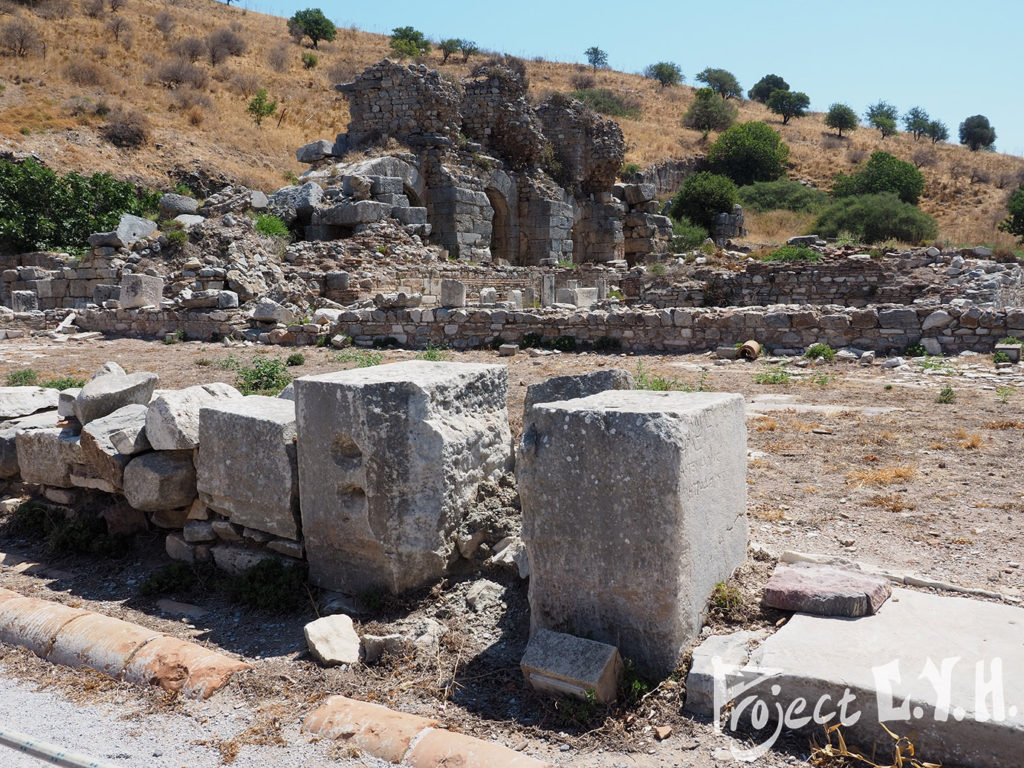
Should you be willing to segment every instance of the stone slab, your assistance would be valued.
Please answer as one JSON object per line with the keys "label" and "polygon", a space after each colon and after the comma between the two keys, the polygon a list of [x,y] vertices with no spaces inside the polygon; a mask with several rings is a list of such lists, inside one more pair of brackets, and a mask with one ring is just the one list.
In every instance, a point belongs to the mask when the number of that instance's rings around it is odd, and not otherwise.
{"label": "stone slab", "polygon": [[829,616],[857,617],[874,614],[891,593],[889,582],[882,577],[847,568],[811,563],[786,564],[780,563],[775,569],[765,588],[764,603],[772,608]]}
{"label": "stone slab", "polygon": [[742,395],[616,390],[569,401],[536,404],[518,452],[516,469],[523,514],[523,537],[531,566],[529,595],[532,631],[568,627],[577,635],[613,645],[643,673],[655,677],[672,673],[681,652],[699,636],[702,613],[715,584],[725,580],[746,557],[746,438]]}
{"label": "stone slab", "polygon": [[530,410],[536,403],[565,401],[589,396],[609,390],[630,390],[635,388],[635,378],[627,371],[619,369],[608,369],[584,374],[574,374],[552,377],[542,382],[528,386],[524,400],[524,424],[528,423]]}
{"label": "stone slab", "polygon": [[72,468],[81,461],[79,435],[71,428],[58,427],[44,428],[17,431],[15,438],[19,469],[22,481],[28,484],[65,488],[72,487],[71,476]]}
{"label": "stone slab", "polygon": [[140,274],[126,274],[121,278],[119,300],[122,309],[130,309],[151,306],[159,307],[163,296],[164,279],[160,277]]}
{"label": "stone slab", "polygon": [[81,425],[86,425],[93,420],[107,415],[125,406],[135,404],[148,405],[159,379],[155,373],[142,372],[125,375],[114,372],[95,377],[85,384],[76,397],[74,408],[75,416]]}
{"label": "stone slab", "polygon": [[60,419],[59,414],[55,411],[46,411],[28,416],[0,423],[0,478],[5,478],[17,476],[19,471],[16,437],[20,431],[32,429],[56,427]]}
{"label": "stone slab", "polygon": [[120,490],[123,486],[123,471],[131,456],[120,453],[111,440],[113,434],[126,430],[140,431],[144,428],[148,406],[138,404],[126,406],[104,417],[92,421],[82,430],[80,443],[82,462],[89,465],[97,477],[105,481],[115,490]]}
{"label": "stone slab", "polygon": [[321,664],[328,666],[343,664],[355,664],[359,662],[361,642],[350,617],[343,613],[323,617],[304,625],[304,635],[311,655]]}
{"label": "stone slab", "polygon": [[618,684],[623,671],[623,664],[617,648],[611,645],[548,630],[542,628],[532,636],[521,661],[521,670],[525,678],[535,690],[556,694],[586,698],[587,693],[592,691],[598,701],[604,703],[614,701],[617,695]]}
{"label": "stone slab", "polygon": [[208,384],[194,386],[181,390],[169,391],[158,394],[150,403],[145,425],[146,437],[153,449],[163,451],[190,450],[199,446],[199,416],[202,407],[219,401],[242,398],[241,393],[226,383],[215,382]]}
{"label": "stone slab", "polygon": [[41,411],[57,408],[59,397],[59,391],[49,388],[30,386],[14,386],[12,387],[0,387],[0,421],[31,415]]}

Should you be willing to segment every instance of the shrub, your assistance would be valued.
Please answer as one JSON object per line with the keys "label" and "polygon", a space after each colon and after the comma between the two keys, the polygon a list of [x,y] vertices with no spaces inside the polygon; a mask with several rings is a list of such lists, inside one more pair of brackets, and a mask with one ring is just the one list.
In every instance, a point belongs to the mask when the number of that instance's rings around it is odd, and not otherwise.
{"label": "shrub", "polygon": [[0,28],[0,48],[9,55],[17,57],[26,57],[40,45],[40,33],[33,23],[23,18],[15,17]]}
{"label": "shrub", "polygon": [[171,50],[181,58],[193,64],[205,55],[206,51],[206,44],[201,40],[195,37],[190,36],[184,38],[174,45]]}
{"label": "shrub", "polygon": [[110,20],[106,26],[106,30],[113,38],[115,42],[120,42],[122,39],[131,35],[132,27],[131,23],[128,19],[118,16]]}
{"label": "shrub", "polygon": [[148,119],[140,113],[125,109],[116,109],[110,116],[110,122],[102,128],[102,135],[112,144],[121,148],[138,148],[148,143],[150,126]]}
{"label": "shrub", "polygon": [[698,247],[706,241],[709,235],[708,230],[691,222],[686,216],[673,221],[672,251],[677,252],[690,250]]}
{"label": "shrub", "polygon": [[62,391],[67,389],[80,388],[85,385],[85,380],[70,376],[65,376],[48,380],[41,382],[39,386],[46,388],[54,389]]}
{"label": "shrub", "polygon": [[156,207],[158,196],[139,190],[133,185],[116,180],[108,174],[97,174],[87,177],[71,172],[62,177],[30,158],[21,163],[0,159],[0,245],[15,251],[24,251],[80,247],[91,233],[112,230],[124,212],[141,215]]}
{"label": "shrub", "polygon": [[774,74],[769,74],[760,79],[748,92],[748,98],[761,103],[766,103],[768,99],[775,90],[789,90],[790,86],[782,77]]}
{"label": "shrub", "polygon": [[723,99],[736,98],[742,98],[743,93],[739,83],[735,76],[727,70],[716,68],[706,68],[695,76],[696,81],[704,83]]}
{"label": "shrub", "polygon": [[978,114],[967,118],[959,125],[959,140],[961,144],[966,146],[972,151],[976,151],[982,148],[990,148],[996,140],[996,133],[986,116]]}
{"label": "shrub", "polygon": [[268,100],[266,89],[261,88],[249,103],[247,109],[257,126],[261,126],[263,118],[273,115],[276,112],[277,100]]}
{"label": "shrub", "polygon": [[934,144],[940,141],[946,141],[949,137],[949,131],[945,124],[939,121],[930,121],[924,133],[931,141]]}
{"label": "shrub", "polygon": [[828,196],[823,192],[792,180],[780,179],[775,181],[759,182],[738,188],[739,201],[744,207],[760,212],[772,210],[787,210],[797,212],[815,213],[821,211],[829,202]]}
{"label": "shrub", "polygon": [[344,350],[333,357],[336,361],[346,363],[355,363],[357,368],[373,367],[382,363],[384,358],[383,353],[362,349],[356,349],[353,348]]}
{"label": "shrub", "polygon": [[724,131],[732,125],[738,114],[738,108],[734,105],[716,97],[713,90],[709,88],[701,88],[696,91],[695,98],[684,115],[682,121],[684,126],[703,131],[706,136],[711,131]]}
{"label": "shrub", "polygon": [[622,96],[609,89],[587,89],[571,92],[570,96],[582,102],[598,113],[610,116],[635,118],[640,116],[640,103],[635,99]]}
{"label": "shrub", "polygon": [[574,91],[584,91],[594,88],[596,81],[592,75],[587,73],[578,73],[572,75],[570,78],[570,83]]}
{"label": "shrub", "polygon": [[157,69],[155,74],[157,78],[164,86],[172,88],[181,85],[189,85],[197,89],[204,88],[208,82],[208,76],[205,70],[197,66],[184,57],[163,62]]}
{"label": "shrub", "polygon": [[786,90],[777,90],[771,94],[766,103],[769,110],[783,118],[783,125],[787,124],[792,117],[803,117],[810,103],[809,96],[805,93]]}
{"label": "shrub", "polygon": [[441,41],[438,45],[439,50],[442,52],[442,65],[446,64],[451,55],[452,55],[461,49],[462,42],[459,38],[449,38]]}
{"label": "shrub", "polygon": [[311,41],[312,47],[317,49],[319,41],[323,40],[329,42],[335,40],[337,33],[336,27],[323,13],[319,8],[312,8],[296,12],[287,22],[289,33],[300,42],[303,37],[308,37]]}
{"label": "shrub", "polygon": [[105,0],[87,0],[83,5],[83,11],[89,18],[101,18],[105,13],[106,7]]}
{"label": "shrub", "polygon": [[836,354],[835,350],[825,343],[816,343],[809,346],[804,355],[806,359],[816,359],[821,358],[827,361],[833,361]]}
{"label": "shrub", "polygon": [[856,113],[847,105],[838,103],[834,103],[830,107],[824,118],[824,124],[830,128],[836,129],[840,138],[842,137],[843,131],[852,132],[856,130],[858,126],[858,121]]}
{"label": "shrub", "polygon": [[733,126],[724,132],[710,148],[707,159],[712,171],[727,176],[739,185],[744,185],[759,181],[770,181],[784,176],[789,154],[789,149],[777,132],[763,122],[749,122]]}
{"label": "shrub", "polygon": [[804,262],[817,263],[822,258],[820,253],[806,246],[800,245],[785,245],[760,257],[762,261],[775,262]]}
{"label": "shrub", "polygon": [[686,80],[685,79],[679,66],[673,62],[658,62],[647,67],[643,73],[645,77],[658,81],[662,88],[678,85]]}
{"label": "shrub", "polygon": [[291,353],[286,360],[286,365],[290,367],[295,367],[305,365],[306,359],[302,353]]}
{"label": "shrub", "polygon": [[910,243],[917,243],[936,238],[937,226],[933,218],[911,205],[901,200],[892,192],[841,198],[820,214],[814,226],[816,232],[825,237],[837,237],[841,231],[849,231],[857,241],[870,244],[892,239]]}
{"label": "shrub", "polygon": [[304,69],[311,69],[316,67],[318,63],[318,56],[310,52],[302,52],[301,59]]}
{"label": "shrub", "polygon": [[154,23],[155,27],[165,38],[169,37],[176,27],[177,23],[173,15],[166,11],[160,11],[154,17]]}
{"label": "shrub", "polygon": [[282,219],[272,214],[261,214],[257,216],[255,227],[257,232],[265,236],[272,237],[290,237],[290,232],[287,226]]}
{"label": "shrub", "polygon": [[1019,238],[1019,243],[1024,244],[1024,182],[1010,195],[1008,202],[1008,217],[999,224],[999,229]]}
{"label": "shrub", "polygon": [[63,67],[63,74],[68,81],[77,86],[90,87],[102,86],[108,81],[109,77],[106,69],[97,63],[79,58],[74,58]]}
{"label": "shrub", "polygon": [[393,52],[402,58],[418,58],[430,52],[431,46],[423,33],[410,26],[393,28],[390,38],[390,46]]}
{"label": "shrub", "polygon": [[951,385],[947,384],[942,387],[935,401],[941,404],[953,404],[956,400],[956,393],[954,389]]}
{"label": "shrub", "polygon": [[674,219],[681,220],[685,218],[707,230],[712,230],[717,214],[731,211],[738,199],[736,185],[727,177],[707,172],[700,172],[688,178],[670,203],[669,212]]}
{"label": "shrub", "polygon": [[276,558],[268,558],[247,569],[230,580],[229,591],[231,598],[255,609],[279,612],[292,612],[303,604],[305,581],[305,568],[299,564],[286,565]]}
{"label": "shrub", "polygon": [[243,395],[260,394],[275,396],[281,392],[291,381],[291,377],[286,371],[285,362],[277,358],[254,357],[250,365],[239,367],[235,386]]}
{"label": "shrub", "polygon": [[463,39],[461,42],[460,51],[462,54],[462,62],[466,63],[471,56],[479,53],[480,49],[478,45],[471,41]]}
{"label": "shrub", "polygon": [[13,371],[6,376],[6,386],[12,387],[17,386],[33,386],[37,384],[38,380],[38,372],[33,369],[21,369],[23,370]]}
{"label": "shrub", "polygon": [[924,188],[924,176],[913,164],[900,160],[887,152],[875,151],[870,157],[867,163],[850,176],[840,173],[836,178],[832,192],[835,197],[848,197],[854,195],[873,194],[891,192],[895,194],[905,203],[916,204]]}
{"label": "shrub", "polygon": [[216,66],[229,57],[236,57],[244,55],[248,47],[246,41],[238,34],[230,28],[222,27],[209,34],[206,40],[206,52],[212,66]]}
{"label": "shrub", "polygon": [[771,385],[780,384],[788,384],[792,378],[792,374],[777,364],[756,373],[754,377],[754,383]]}
{"label": "shrub", "polygon": [[192,590],[198,580],[196,573],[192,566],[184,562],[174,561],[147,575],[140,584],[139,593],[144,596],[182,593],[186,593]]}
{"label": "shrub", "polygon": [[275,71],[279,73],[285,72],[288,69],[289,55],[287,44],[282,43],[277,45],[268,53],[267,60],[270,67]]}

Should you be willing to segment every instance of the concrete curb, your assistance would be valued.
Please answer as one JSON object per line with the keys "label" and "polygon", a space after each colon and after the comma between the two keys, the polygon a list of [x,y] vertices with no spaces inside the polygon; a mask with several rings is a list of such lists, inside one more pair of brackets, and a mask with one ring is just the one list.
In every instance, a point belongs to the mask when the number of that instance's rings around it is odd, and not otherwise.
{"label": "concrete curb", "polygon": [[47,661],[76,668],[90,668],[115,679],[154,685],[197,698],[207,698],[226,684],[234,673],[251,666],[198,645],[111,617],[49,601],[25,597],[9,590],[0,589],[0,642],[25,647]]}
{"label": "concrete curb", "polygon": [[374,757],[419,768],[553,768],[549,764],[494,743],[438,728],[439,723],[434,720],[396,711],[380,705],[339,696],[333,696],[305,719],[303,729],[321,736],[347,742]]}

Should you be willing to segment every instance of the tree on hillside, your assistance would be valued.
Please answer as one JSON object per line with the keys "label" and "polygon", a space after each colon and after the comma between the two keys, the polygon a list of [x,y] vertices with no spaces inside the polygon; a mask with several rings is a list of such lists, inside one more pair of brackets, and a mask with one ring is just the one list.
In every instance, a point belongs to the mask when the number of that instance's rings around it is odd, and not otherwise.
{"label": "tree on hillside", "polygon": [[884,101],[880,101],[878,103],[868,107],[865,116],[869,125],[879,130],[883,139],[896,133],[898,128],[896,122],[898,115],[898,111],[896,107]]}
{"label": "tree on hillside", "polygon": [[597,46],[592,46],[585,51],[585,56],[595,72],[599,68],[606,68],[608,65],[608,54]]}
{"label": "tree on hillside", "polygon": [[257,126],[261,127],[262,118],[271,116],[276,112],[277,100],[269,101],[266,89],[260,88],[252,100],[248,104],[247,110],[253,118]]}
{"label": "tree on hillside", "polygon": [[959,126],[959,140],[962,145],[968,146],[971,151],[976,151],[983,148],[987,149],[993,145],[996,139],[996,133],[994,128],[989,122],[988,118],[980,114],[966,118]]}
{"label": "tree on hillside", "polygon": [[904,128],[913,135],[916,142],[921,136],[926,134],[930,121],[929,115],[923,108],[915,106],[908,111],[903,117]]}
{"label": "tree on hillside", "polygon": [[735,98],[742,98],[743,93],[740,84],[734,75],[726,70],[714,68],[706,68],[695,76],[697,80],[704,83],[724,99]]}
{"label": "tree on hillside", "polygon": [[471,41],[467,40],[461,40],[460,51],[462,54],[462,62],[466,63],[471,56],[477,54],[480,50],[478,45]]}
{"label": "tree on hillside", "polygon": [[684,218],[709,230],[713,227],[716,216],[720,213],[730,213],[737,202],[737,187],[728,177],[707,172],[699,172],[685,179],[679,191],[669,204],[669,214],[678,221]]}
{"label": "tree on hillside", "polygon": [[313,49],[318,47],[318,42],[322,40],[330,42],[336,38],[337,32],[335,25],[328,19],[319,8],[312,8],[296,12],[287,22],[289,33],[299,41],[305,36],[311,40]]}
{"label": "tree on hillside", "polygon": [[790,90],[789,84],[780,76],[773,74],[768,74],[761,78],[748,92],[748,98],[761,103],[766,103],[774,90],[782,90],[786,91]]}
{"label": "tree on hillside", "polygon": [[925,182],[923,175],[913,164],[903,161],[884,151],[877,151],[871,154],[870,159],[849,176],[842,173],[837,175],[832,192],[835,198],[859,195],[894,192],[902,202],[913,204],[917,203],[923,191]]}
{"label": "tree on hillside", "polygon": [[804,117],[811,101],[808,95],[802,92],[794,92],[787,90],[775,90],[769,97],[766,104],[769,110],[778,115],[782,116],[784,126],[792,117]]}
{"label": "tree on hillside", "polygon": [[418,58],[430,52],[431,46],[423,33],[410,26],[406,26],[393,29],[390,39],[390,46],[393,52],[401,57]]}
{"label": "tree on hillside", "polygon": [[728,176],[740,187],[759,181],[772,181],[785,175],[789,154],[789,148],[776,131],[764,122],[748,122],[733,126],[724,132],[711,147],[707,156],[708,165],[713,172]]}
{"label": "tree on hillside", "polygon": [[946,141],[949,137],[949,132],[947,127],[944,123],[934,120],[929,122],[923,134],[928,137],[931,141],[934,144],[940,141]]}
{"label": "tree on hillside", "polygon": [[696,91],[695,99],[685,113],[683,119],[684,126],[700,130],[706,135],[711,131],[723,131],[732,125],[738,114],[738,109],[735,105],[718,98],[711,88],[701,88]]}
{"label": "tree on hillside", "polygon": [[441,64],[445,65],[449,57],[461,49],[463,42],[459,39],[454,38],[442,40],[437,46],[442,53],[442,60]]}
{"label": "tree on hillside", "polygon": [[676,64],[672,62],[658,62],[658,63],[650,65],[644,70],[644,76],[648,78],[657,80],[660,84],[662,88],[678,85],[685,80],[680,67]]}
{"label": "tree on hillside", "polygon": [[999,224],[999,229],[1019,238],[1019,243],[1024,245],[1024,182],[1011,195],[1008,202],[1008,217]]}
{"label": "tree on hillside", "polygon": [[847,105],[838,103],[834,103],[830,107],[824,118],[824,124],[830,128],[836,129],[841,139],[844,131],[851,132],[857,129],[858,125],[858,121],[856,113]]}

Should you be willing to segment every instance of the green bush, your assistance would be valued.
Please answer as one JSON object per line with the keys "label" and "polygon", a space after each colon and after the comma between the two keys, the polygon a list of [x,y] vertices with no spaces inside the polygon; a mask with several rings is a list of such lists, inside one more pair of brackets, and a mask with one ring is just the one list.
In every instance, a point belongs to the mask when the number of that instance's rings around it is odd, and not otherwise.
{"label": "green bush", "polygon": [[85,384],[85,380],[78,378],[69,376],[65,376],[48,380],[40,383],[40,386],[51,389],[62,390],[76,388],[82,388]]}
{"label": "green bush", "polygon": [[188,241],[188,234],[182,229],[174,229],[163,233],[169,246],[180,246]]}
{"label": "green bush", "polygon": [[681,220],[685,218],[691,222],[708,230],[712,229],[716,215],[723,212],[729,213],[738,200],[737,188],[733,181],[722,175],[706,172],[701,172],[688,177],[669,205],[669,213],[674,219]]}
{"label": "green bush", "polygon": [[782,209],[797,212],[818,213],[828,205],[830,199],[826,193],[792,180],[780,179],[775,181],[758,182],[738,188],[738,198],[744,208],[760,212]]}
{"label": "green bush", "polygon": [[294,611],[304,604],[305,590],[305,569],[301,564],[286,565],[276,558],[268,558],[247,569],[233,578],[229,584],[229,593],[232,599],[256,609],[285,613]]}
{"label": "green bush", "polygon": [[821,358],[830,361],[834,360],[836,354],[835,350],[825,343],[816,343],[809,346],[804,355],[806,359],[814,359]]}
{"label": "green bush", "polygon": [[86,554],[100,557],[117,558],[124,557],[130,549],[130,537],[123,534],[109,534],[105,518],[98,517],[78,517],[71,519],[57,519],[47,534],[48,551],[51,555],[74,554]]}
{"label": "green bush", "polygon": [[383,353],[362,349],[350,348],[342,351],[333,357],[336,361],[345,363],[354,362],[357,368],[373,367],[382,363],[384,358]]}
{"label": "green bush", "polygon": [[255,228],[258,233],[270,237],[277,237],[290,238],[290,232],[287,226],[282,219],[272,214],[261,214],[257,216]]}
{"label": "green bush", "polygon": [[638,118],[641,113],[640,103],[635,99],[618,94],[609,89],[584,89],[571,92],[569,96],[582,102],[595,111],[604,115],[616,117]]}
{"label": "green bush", "polygon": [[814,231],[823,237],[837,237],[841,231],[850,231],[857,241],[870,244],[892,239],[912,244],[934,239],[937,233],[937,225],[933,218],[912,205],[901,201],[894,192],[841,198],[820,214],[814,226]]}
{"label": "green bush", "polygon": [[947,384],[942,387],[935,401],[941,404],[953,404],[956,400],[956,393],[954,389],[951,385]]}
{"label": "green bush", "polygon": [[312,69],[316,67],[318,63],[318,56],[310,52],[303,52],[301,55],[301,59],[304,69]]}
{"label": "green bush", "polygon": [[417,58],[431,51],[431,45],[423,33],[410,26],[393,28],[390,40],[390,46],[393,52],[401,57]]}
{"label": "green bush", "polygon": [[767,368],[755,374],[754,379],[755,383],[771,385],[780,384],[788,384],[792,378],[792,374],[780,366],[776,365]]}
{"label": "green bush", "polygon": [[291,353],[286,360],[286,365],[290,367],[301,366],[305,364],[306,360],[305,356],[301,353]]}
{"label": "green bush", "polygon": [[924,176],[912,163],[902,161],[885,151],[875,151],[869,160],[849,176],[841,173],[836,177],[832,192],[835,197],[843,197],[890,192],[894,193],[905,203],[916,204],[924,188]]}
{"label": "green bush", "polygon": [[156,209],[160,194],[139,189],[128,183],[118,181],[108,174],[97,173],[87,177],[73,172],[61,176],[30,158],[21,163],[0,159],[0,248],[19,251],[81,248],[90,234],[114,229],[125,212],[141,216]]}
{"label": "green bush", "polygon": [[682,121],[684,126],[702,131],[705,135],[712,131],[723,131],[729,128],[734,122],[738,114],[738,108],[724,99],[718,98],[712,88],[702,88],[697,90],[695,98],[684,115]]}
{"label": "green bush", "polygon": [[256,394],[274,396],[280,393],[291,381],[291,377],[286,371],[286,363],[279,358],[254,357],[250,366],[239,367],[235,387],[244,395]]}
{"label": "green bush", "polygon": [[759,181],[772,181],[785,175],[790,150],[776,131],[763,122],[748,122],[731,127],[722,134],[710,148],[707,159],[712,171],[730,177],[737,185],[747,185]]}
{"label": "green bush", "polygon": [[192,566],[183,562],[175,561],[165,565],[145,577],[139,587],[139,593],[144,596],[181,593],[189,592],[199,580]]}
{"label": "green bush", "polygon": [[800,245],[785,245],[760,257],[762,261],[775,262],[802,262],[817,263],[822,258],[820,253],[806,246]]}
{"label": "green bush", "polygon": [[708,231],[704,227],[694,224],[685,216],[680,219],[673,221],[673,234],[671,246],[674,253],[693,249],[698,247],[705,242],[709,235]]}
{"label": "green bush", "polygon": [[6,376],[6,385],[10,387],[19,386],[33,386],[37,384],[38,380],[38,372],[30,368],[11,372]]}
{"label": "green bush", "polygon": [[1019,243],[1024,244],[1024,182],[1011,194],[1008,203],[1008,217],[999,224],[999,229],[1019,238]]}
{"label": "green bush", "polygon": [[450,360],[448,351],[443,345],[439,346],[428,343],[427,348],[416,357],[422,360],[433,362],[442,362]]}

